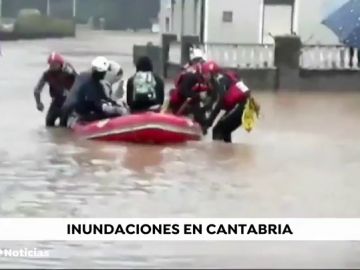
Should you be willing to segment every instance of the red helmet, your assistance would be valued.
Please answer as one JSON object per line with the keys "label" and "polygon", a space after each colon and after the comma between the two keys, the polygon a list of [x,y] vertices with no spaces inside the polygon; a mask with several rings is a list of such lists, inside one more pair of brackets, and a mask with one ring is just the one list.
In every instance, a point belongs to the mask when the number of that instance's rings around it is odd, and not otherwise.
{"label": "red helmet", "polygon": [[49,66],[51,64],[57,63],[61,65],[63,65],[65,61],[63,57],[59,54],[55,52],[54,52],[50,54],[48,58],[48,62]]}
{"label": "red helmet", "polygon": [[205,74],[214,74],[219,73],[221,69],[219,65],[214,61],[207,61],[203,64],[202,65],[202,72]]}

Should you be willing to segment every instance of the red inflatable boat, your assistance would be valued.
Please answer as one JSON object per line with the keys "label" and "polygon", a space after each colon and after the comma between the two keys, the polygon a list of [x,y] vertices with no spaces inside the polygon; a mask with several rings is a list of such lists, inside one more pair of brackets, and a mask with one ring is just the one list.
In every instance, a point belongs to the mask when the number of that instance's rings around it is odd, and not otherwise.
{"label": "red inflatable boat", "polygon": [[76,124],[73,128],[74,132],[83,138],[106,141],[119,142],[163,144],[182,143],[193,140],[200,140],[202,136],[202,132],[200,127],[198,124],[187,118],[175,116],[170,114],[165,114],[150,112],[137,114],[107,119],[84,124]]}

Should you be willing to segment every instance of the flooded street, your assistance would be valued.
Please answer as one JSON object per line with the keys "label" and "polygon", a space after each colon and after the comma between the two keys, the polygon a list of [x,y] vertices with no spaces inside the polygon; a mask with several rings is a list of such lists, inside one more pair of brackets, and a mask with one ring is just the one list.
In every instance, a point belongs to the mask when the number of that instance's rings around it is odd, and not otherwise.
{"label": "flooded street", "polygon": [[[317,217],[360,217],[360,125],[360,93],[254,92],[262,107],[262,117],[253,133],[248,134],[242,130],[237,131],[232,145],[211,142],[209,136],[202,142],[173,147],[122,145],[77,140],[66,130],[44,128],[44,113],[37,112],[32,90],[46,65],[47,54],[54,50],[62,52],[80,71],[88,68],[93,57],[103,55],[120,62],[124,66],[126,76],[130,76],[133,70],[131,53],[133,43],[158,42],[158,36],[123,33],[80,33],[77,39],[6,42],[1,43],[3,57],[0,57],[0,110],[1,120],[0,149],[0,217],[97,217],[101,218],[142,217],[263,217],[292,217],[296,218]],[[137,267],[235,267],[290,267],[345,268],[360,267],[360,244],[351,242],[287,242],[189,243],[92,242],[82,243],[72,242],[1,243],[1,248],[28,248],[49,249],[50,258],[0,258],[1,267],[72,267],[76,268]],[[44,89],[43,100],[48,102],[48,90]]]}

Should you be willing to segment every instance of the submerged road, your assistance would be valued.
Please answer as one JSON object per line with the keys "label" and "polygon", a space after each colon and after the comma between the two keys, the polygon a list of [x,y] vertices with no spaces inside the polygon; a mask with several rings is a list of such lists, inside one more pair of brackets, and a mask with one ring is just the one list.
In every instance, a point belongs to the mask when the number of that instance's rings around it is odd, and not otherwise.
{"label": "submerged road", "polygon": [[[360,125],[360,93],[264,92],[254,92],[262,107],[263,116],[253,133],[248,134],[242,130],[236,131],[234,144],[213,143],[208,137],[204,142],[192,143],[186,146],[168,147],[107,144],[76,140],[65,130],[44,128],[44,115],[36,110],[32,90],[46,63],[46,57],[53,49],[63,52],[79,70],[88,68],[91,58],[102,54],[122,63],[128,77],[133,70],[131,53],[133,43],[143,44],[150,40],[157,42],[158,36],[107,32],[83,32],[75,39],[5,42],[1,43],[3,54],[0,58],[0,217],[237,217],[360,217],[360,211]],[[37,259],[0,257],[1,267],[73,267],[77,268],[112,267],[253,267],[334,267],[360,267],[360,245],[352,242],[324,243],[301,242],[235,243],[146,243],[98,242],[76,243],[54,242],[22,243],[2,243],[1,248],[26,248],[49,249],[50,257]]]}

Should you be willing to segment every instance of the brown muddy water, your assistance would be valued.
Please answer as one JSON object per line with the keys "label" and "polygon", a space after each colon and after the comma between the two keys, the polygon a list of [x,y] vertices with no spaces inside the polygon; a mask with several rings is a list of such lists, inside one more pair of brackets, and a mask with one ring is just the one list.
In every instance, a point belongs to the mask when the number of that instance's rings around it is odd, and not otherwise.
{"label": "brown muddy water", "polygon": [[[75,140],[68,131],[44,128],[44,114],[36,111],[32,90],[46,63],[47,54],[54,49],[63,52],[79,70],[86,69],[95,55],[105,55],[123,64],[127,77],[133,71],[131,55],[133,43],[158,42],[158,36],[107,32],[83,32],[75,39],[5,42],[1,43],[3,54],[0,58],[0,113],[1,117],[0,148],[0,217],[224,217],[360,217],[360,125],[360,93],[346,93],[254,92],[262,106],[263,116],[253,133],[248,134],[242,130],[236,131],[234,144],[212,143],[209,137],[202,142],[173,147],[118,145]],[[0,257],[0,267],[49,267],[100,268],[175,267],[179,268],[198,267],[252,267],[322,267],[345,268],[360,267],[360,244],[352,242],[266,242],[215,242],[207,243],[149,242],[145,243],[111,242],[50,242],[0,243],[0,248],[33,248],[49,250],[50,256],[44,259]]]}

